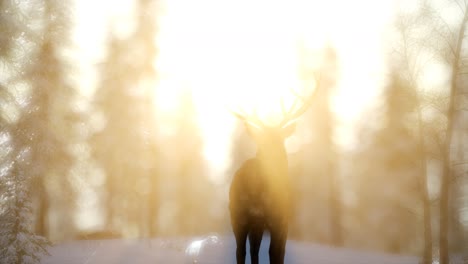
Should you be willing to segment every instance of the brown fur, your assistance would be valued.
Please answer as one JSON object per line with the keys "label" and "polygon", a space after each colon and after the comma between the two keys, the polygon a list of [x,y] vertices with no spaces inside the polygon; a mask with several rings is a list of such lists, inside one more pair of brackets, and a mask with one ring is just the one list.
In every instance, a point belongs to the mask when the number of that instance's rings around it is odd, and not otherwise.
{"label": "brown fur", "polygon": [[244,264],[246,253],[246,239],[249,238],[250,246],[251,264],[259,264],[258,254],[264,230],[270,231],[271,240],[269,250],[270,264],[284,264],[285,249],[288,231],[288,223],[290,208],[290,196],[287,155],[284,145],[284,138],[290,134],[285,135],[284,130],[272,129],[252,134],[257,144],[258,150],[256,157],[248,160],[241,166],[235,174],[232,181],[229,196],[229,207],[231,215],[231,223],[236,239],[236,258],[238,264]]}

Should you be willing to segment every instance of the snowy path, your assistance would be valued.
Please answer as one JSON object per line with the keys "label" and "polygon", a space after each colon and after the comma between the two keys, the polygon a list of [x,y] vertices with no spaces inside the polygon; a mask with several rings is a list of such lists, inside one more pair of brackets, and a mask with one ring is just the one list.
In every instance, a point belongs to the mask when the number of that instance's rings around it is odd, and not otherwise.
{"label": "snowy path", "polygon": [[[222,263],[235,264],[235,243],[233,236],[210,236],[203,238],[190,238],[125,240],[74,241],[57,245],[50,249],[51,256],[44,257],[41,263],[50,264],[127,264],[159,263],[190,264],[194,263],[207,264],[218,264]],[[418,264],[418,258],[411,256],[401,256],[360,251],[348,249],[337,249],[320,245],[292,241],[288,241],[286,253],[286,264],[293,264],[398,264]],[[269,239],[266,235],[261,247],[260,258],[262,264],[268,264],[268,251]]]}

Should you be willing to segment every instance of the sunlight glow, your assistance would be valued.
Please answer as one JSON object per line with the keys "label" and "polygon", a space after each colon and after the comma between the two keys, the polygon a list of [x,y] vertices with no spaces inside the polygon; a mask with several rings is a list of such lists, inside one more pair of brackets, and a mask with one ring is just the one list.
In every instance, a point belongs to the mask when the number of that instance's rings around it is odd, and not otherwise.
{"label": "sunlight glow", "polygon": [[[203,101],[197,103],[202,107],[212,107],[212,101],[221,101],[224,105],[249,111],[256,107],[262,113],[269,113],[278,108],[278,99],[284,96],[289,89],[296,89],[300,88],[299,64],[297,50],[297,21],[293,19],[293,12],[288,13],[288,8],[280,4],[257,5],[246,7],[247,3],[229,4],[220,5],[218,1],[205,1],[195,3],[188,1],[171,1],[167,3],[166,13],[161,17],[158,41],[160,52],[157,63],[161,78],[160,91],[164,93],[175,88],[164,86],[168,79],[178,80],[180,88],[187,86],[193,91],[204,96],[196,96]],[[265,7],[269,8],[268,12],[261,12]],[[286,16],[285,20],[277,18],[281,16]]]}
{"label": "sunlight glow", "polygon": [[186,251],[186,255],[193,256],[197,256],[200,252],[204,241],[202,240],[195,240],[187,247]]}
{"label": "sunlight glow", "polygon": [[332,103],[339,122],[336,136],[339,144],[353,145],[351,128],[367,104],[378,96],[384,72],[383,41],[380,37],[391,13],[390,1],[375,2],[368,0],[353,2],[340,0],[326,1],[250,1],[244,0],[232,1],[203,0],[199,1],[171,0],[165,2],[165,8],[159,18],[158,46],[159,52],[156,62],[159,79],[158,91],[159,99],[158,108],[164,112],[174,110],[179,92],[187,88],[192,91],[199,116],[199,125],[205,139],[205,157],[215,169],[214,175],[219,175],[229,164],[229,139],[235,123],[228,110],[241,110],[250,113],[255,109],[258,115],[266,123],[277,123],[281,116],[280,102],[284,101],[289,106],[292,102],[290,88],[305,94],[314,89],[316,84],[303,72],[314,72],[323,61],[321,50],[329,42],[337,49],[339,64],[337,86],[337,93]]}
{"label": "sunlight glow", "polygon": [[205,247],[211,245],[217,245],[221,244],[220,238],[217,236],[211,235],[204,239],[196,240],[191,242],[187,247],[185,251],[185,255],[193,262],[191,263],[196,263],[200,262],[198,260],[202,251],[203,247]]}
{"label": "sunlight glow", "polygon": [[310,76],[303,76],[304,71],[313,72],[322,61],[320,50],[329,42],[337,49],[339,63],[338,90],[333,102],[334,111],[344,126],[338,133],[340,143],[351,142],[350,127],[367,104],[378,95],[384,71],[383,46],[380,35],[392,12],[390,1],[375,2],[368,0],[350,2],[341,0],[325,1],[309,1],[295,0],[286,2],[241,0],[233,2],[209,0],[194,1],[184,0],[166,1],[159,22],[159,30],[157,38],[159,53],[156,63],[159,76],[159,105],[166,113],[174,109],[177,99],[173,93],[186,89],[192,91],[199,111],[201,128],[212,147],[206,146],[205,153],[208,160],[217,160],[218,164],[224,163],[219,154],[225,147],[226,134],[232,126],[232,117],[229,113],[229,109],[251,112],[256,109],[259,116],[268,123],[275,123],[280,117],[280,101],[284,100],[287,105],[293,103],[289,89],[299,90],[306,93],[315,88],[310,82]]}
{"label": "sunlight glow", "polygon": [[305,82],[301,79],[298,47],[300,18],[296,15],[300,6],[293,4],[284,5],[280,3],[240,1],[232,2],[208,0],[196,1],[173,0],[166,2],[165,11],[160,17],[157,40],[159,53],[156,63],[160,82],[157,87],[158,99],[158,111],[168,114],[176,108],[178,97],[173,95],[188,89],[193,95],[199,116],[199,125],[205,139],[204,154],[214,169],[213,175],[220,175],[229,163],[228,150],[230,134],[234,126],[234,119],[228,110],[238,110],[251,112],[255,109],[260,117],[266,122],[276,123],[279,118],[281,99],[288,107],[293,101],[289,90],[312,89],[316,87],[304,87]]}
{"label": "sunlight glow", "polygon": [[[214,175],[219,175],[229,163],[229,142],[235,119],[230,113],[229,109],[243,110],[247,112],[257,109],[258,114],[268,122],[275,123],[280,117],[280,101],[284,100],[288,106],[292,103],[290,88],[305,94],[315,88],[309,76],[304,76],[304,72],[314,71],[322,61],[320,50],[329,42],[336,48],[338,55],[339,72],[336,96],[332,103],[341,126],[337,135],[339,143],[348,144],[352,141],[351,126],[359,117],[365,106],[377,96],[382,78],[383,66],[382,41],[380,37],[392,11],[389,0],[381,1],[362,0],[350,2],[343,0],[317,1],[293,0],[286,2],[275,1],[167,0],[162,2],[162,10],[158,11],[158,30],[157,35],[158,55],[155,61],[158,78],[155,107],[157,112],[169,118],[177,112],[178,103],[183,92],[188,90],[192,93],[199,118],[198,122],[204,138],[204,156],[215,169]],[[125,25],[131,28],[131,1],[125,0],[97,3],[88,1],[76,1],[78,22],[74,37],[82,50],[79,60],[83,77],[82,91],[92,95],[95,77],[87,65],[99,62],[104,57],[101,46],[106,36],[106,29],[110,21],[118,22],[116,31],[125,31]]]}

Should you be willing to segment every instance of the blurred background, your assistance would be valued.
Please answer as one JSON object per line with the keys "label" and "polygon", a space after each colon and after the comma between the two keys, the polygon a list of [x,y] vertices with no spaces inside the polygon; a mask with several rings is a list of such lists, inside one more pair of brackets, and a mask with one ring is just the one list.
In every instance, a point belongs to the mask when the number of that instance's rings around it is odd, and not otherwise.
{"label": "blurred background", "polygon": [[[295,196],[294,216],[291,220],[290,239],[358,249],[422,256],[425,262],[437,255],[442,260],[468,249],[468,47],[467,38],[468,4],[466,0],[382,1],[360,0],[307,1],[123,0],[108,1],[74,0],[2,0],[0,4],[0,200],[2,224],[27,220],[28,228],[54,242],[95,238],[181,237],[231,233],[228,209],[228,190],[233,174],[245,160],[255,155],[255,144],[229,110],[257,111],[263,120],[274,123],[281,110],[280,100],[291,103],[291,89],[308,93],[317,87],[316,77],[320,76],[320,88],[312,106],[297,122],[297,132],[286,141]],[[10,217],[8,208],[26,208],[21,218]]]}

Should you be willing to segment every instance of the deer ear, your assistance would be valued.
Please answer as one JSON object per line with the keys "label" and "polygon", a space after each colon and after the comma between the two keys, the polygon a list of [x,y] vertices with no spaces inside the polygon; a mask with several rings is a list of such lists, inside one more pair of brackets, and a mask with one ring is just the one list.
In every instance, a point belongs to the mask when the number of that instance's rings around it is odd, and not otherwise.
{"label": "deer ear", "polygon": [[296,126],[297,125],[293,122],[286,125],[286,126],[281,129],[281,133],[283,138],[286,138],[292,135],[292,133],[294,133]]}

